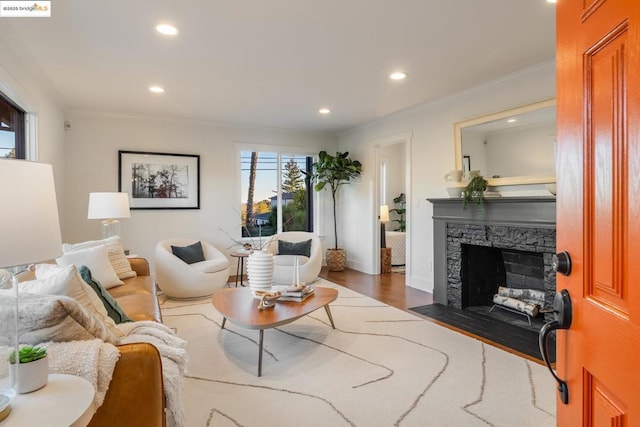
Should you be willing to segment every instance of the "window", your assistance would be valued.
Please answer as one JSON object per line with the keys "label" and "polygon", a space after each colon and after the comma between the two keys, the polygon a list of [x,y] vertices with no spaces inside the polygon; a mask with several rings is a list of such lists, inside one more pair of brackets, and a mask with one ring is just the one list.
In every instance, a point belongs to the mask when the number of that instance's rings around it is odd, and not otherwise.
{"label": "window", "polygon": [[6,158],[26,159],[25,146],[25,112],[7,98],[0,94],[0,157]]}
{"label": "window", "polygon": [[269,236],[282,231],[313,231],[313,196],[310,181],[305,173],[310,171],[313,161],[312,157],[302,154],[288,154],[272,152],[241,151],[241,187],[242,195],[241,208],[243,224],[242,236]]}

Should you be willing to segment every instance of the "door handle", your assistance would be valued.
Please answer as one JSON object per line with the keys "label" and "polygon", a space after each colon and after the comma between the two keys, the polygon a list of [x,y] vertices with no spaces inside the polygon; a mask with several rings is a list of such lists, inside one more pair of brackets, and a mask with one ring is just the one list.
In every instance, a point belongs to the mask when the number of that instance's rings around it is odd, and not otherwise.
{"label": "door handle", "polygon": [[551,374],[558,384],[558,390],[563,404],[568,404],[569,400],[569,390],[566,381],[559,378],[551,366],[548,354],[548,336],[552,331],[562,329],[569,329],[572,322],[572,308],[571,299],[568,291],[565,289],[556,294],[554,299],[553,308],[555,320],[547,323],[541,328],[539,335],[539,346],[542,357]]}

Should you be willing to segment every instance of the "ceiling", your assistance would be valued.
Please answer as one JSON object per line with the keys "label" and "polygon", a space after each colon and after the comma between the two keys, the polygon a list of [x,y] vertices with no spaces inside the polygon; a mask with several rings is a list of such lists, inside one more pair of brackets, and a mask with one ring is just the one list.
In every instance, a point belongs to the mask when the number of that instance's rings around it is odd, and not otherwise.
{"label": "ceiling", "polygon": [[[65,109],[183,118],[323,132],[338,132],[422,103],[429,102],[539,63],[555,59],[555,6],[543,0],[229,0],[112,0],[106,1],[62,0],[52,2],[52,18],[4,18],[56,89]],[[158,34],[153,27],[166,21],[175,25],[181,31],[174,39]],[[405,81],[393,81],[387,76],[396,69],[409,73]],[[148,89],[152,84],[165,87],[165,94],[151,94]],[[319,107],[330,107],[332,114],[318,115]]]}

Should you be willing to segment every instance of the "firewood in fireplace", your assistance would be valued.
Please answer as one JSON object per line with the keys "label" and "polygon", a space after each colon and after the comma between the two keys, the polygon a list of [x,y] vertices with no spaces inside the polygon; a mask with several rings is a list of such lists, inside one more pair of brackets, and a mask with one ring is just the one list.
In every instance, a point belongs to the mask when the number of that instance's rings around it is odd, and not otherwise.
{"label": "firewood in fireplace", "polygon": [[496,293],[493,297],[493,303],[507,307],[529,315],[535,318],[538,314],[540,309],[540,305],[527,303],[521,300],[509,297],[501,296]]}
{"label": "firewood in fireplace", "polygon": [[540,290],[532,289],[523,289],[511,288],[500,286],[498,289],[498,295],[505,297],[513,298],[527,302],[531,304],[536,304],[541,306],[545,306],[545,292]]}

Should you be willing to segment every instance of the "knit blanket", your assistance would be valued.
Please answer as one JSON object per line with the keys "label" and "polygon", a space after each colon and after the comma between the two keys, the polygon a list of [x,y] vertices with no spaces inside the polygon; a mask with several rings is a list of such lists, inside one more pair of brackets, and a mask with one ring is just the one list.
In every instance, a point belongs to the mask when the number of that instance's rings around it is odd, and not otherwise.
{"label": "knit blanket", "polygon": [[188,358],[186,350],[186,341],[176,336],[174,332],[163,324],[151,321],[136,321],[138,322],[123,323],[116,326],[126,335],[121,340],[122,344],[129,343],[146,342],[156,346],[162,358],[163,382],[167,406],[166,410],[167,420],[167,426],[173,426],[180,427],[184,426],[184,415],[182,402],[183,386],[182,378],[186,371],[186,366]]}
{"label": "knit blanket", "polygon": [[116,347],[99,339],[84,341],[58,342],[48,342],[39,345],[47,348],[47,354],[49,366],[49,372],[55,374],[67,374],[81,377],[90,382],[95,391],[93,406],[94,411],[98,409],[104,401],[117,362],[120,356]]}

